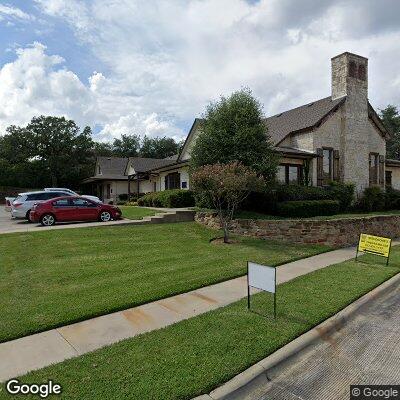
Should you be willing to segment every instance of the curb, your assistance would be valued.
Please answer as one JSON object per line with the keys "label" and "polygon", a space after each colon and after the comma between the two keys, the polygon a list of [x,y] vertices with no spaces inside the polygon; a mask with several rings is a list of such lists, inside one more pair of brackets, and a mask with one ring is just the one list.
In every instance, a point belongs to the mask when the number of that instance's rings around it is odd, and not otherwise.
{"label": "curb", "polygon": [[244,399],[250,391],[261,390],[271,380],[271,376],[276,372],[281,365],[289,360],[307,347],[322,339],[326,339],[333,331],[340,331],[347,322],[353,317],[355,313],[372,300],[382,295],[395,285],[400,282],[400,273],[397,274],[343,309],[339,312],[305,333],[270,355],[252,366],[236,376],[229,381],[215,389],[208,394],[202,395],[194,398],[191,400],[223,400]]}

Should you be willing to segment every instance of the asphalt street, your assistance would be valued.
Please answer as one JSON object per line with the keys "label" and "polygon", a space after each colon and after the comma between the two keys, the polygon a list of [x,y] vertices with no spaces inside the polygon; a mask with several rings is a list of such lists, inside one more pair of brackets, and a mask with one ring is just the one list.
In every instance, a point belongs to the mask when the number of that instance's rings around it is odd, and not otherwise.
{"label": "asphalt street", "polygon": [[348,400],[350,396],[350,385],[366,384],[371,385],[400,384],[400,284],[382,296],[373,300],[339,331],[327,337],[318,343],[309,347],[280,369],[263,390],[261,396],[259,390],[255,393],[250,394],[246,399],[262,400],[341,400]]}

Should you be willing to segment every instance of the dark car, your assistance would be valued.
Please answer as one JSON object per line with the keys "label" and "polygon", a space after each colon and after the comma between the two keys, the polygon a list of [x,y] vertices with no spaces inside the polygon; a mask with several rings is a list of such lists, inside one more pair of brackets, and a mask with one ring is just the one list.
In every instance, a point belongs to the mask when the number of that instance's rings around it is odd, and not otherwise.
{"label": "dark car", "polygon": [[30,214],[30,218],[32,222],[39,222],[44,226],[51,226],[58,222],[85,221],[98,221],[107,222],[113,219],[117,219],[121,218],[122,214],[121,210],[117,207],[110,205],[103,204],[95,202],[83,197],[67,196],[52,199],[35,205]]}

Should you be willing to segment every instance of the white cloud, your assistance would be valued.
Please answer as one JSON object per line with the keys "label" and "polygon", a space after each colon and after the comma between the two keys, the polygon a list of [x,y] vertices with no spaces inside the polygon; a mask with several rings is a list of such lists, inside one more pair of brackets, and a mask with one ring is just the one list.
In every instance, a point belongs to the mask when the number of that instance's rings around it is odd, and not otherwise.
{"label": "white cloud", "polygon": [[100,73],[95,72],[89,79],[88,84],[84,84],[73,72],[63,68],[64,59],[57,55],[46,55],[46,48],[43,44],[35,42],[31,47],[16,49],[17,57],[15,61],[4,65],[0,70],[0,125],[0,132],[4,133],[5,128],[10,124],[25,125],[33,116],[43,114],[64,116],[74,119],[82,126],[100,124],[104,127],[99,136],[104,140],[117,137],[122,133],[135,133],[152,136],[167,134],[173,136],[179,137],[182,133],[167,122],[162,120],[154,113],[138,113],[135,109],[135,105],[127,103],[127,98],[116,93],[110,88],[106,78]]}
{"label": "white cloud", "polygon": [[[30,20],[34,20],[35,18],[34,16],[26,13],[20,9],[6,4],[1,4],[0,2],[0,20],[9,18],[28,21]],[[10,20],[9,23],[11,23]]]}
{"label": "white cloud", "polygon": [[[7,90],[12,94],[4,97],[9,115],[6,122],[26,116],[25,111],[56,112],[75,118],[82,124],[99,124],[103,126],[101,138],[110,138],[129,131],[151,134],[183,135],[179,127],[183,122],[189,125],[191,120],[202,112],[209,101],[244,86],[249,86],[265,105],[267,115],[330,95],[330,58],[346,50],[370,57],[370,99],[378,108],[390,103],[400,104],[399,80],[400,62],[400,29],[396,18],[400,10],[400,1],[387,0],[384,8],[379,0],[366,0],[361,7],[359,0],[320,0],[264,0],[254,3],[238,0],[147,1],[143,0],[35,0],[42,12],[60,24],[68,24],[80,42],[106,67],[106,72],[97,67],[87,82],[81,82],[74,73],[65,69],[42,49],[36,48],[39,60],[33,60],[32,49],[22,49],[16,61],[7,68],[18,70],[19,81],[36,95],[30,98],[16,83],[7,83]],[[29,53],[29,67],[22,71],[21,60]],[[37,83],[32,81],[31,75],[40,75]],[[39,90],[44,83],[48,90]],[[0,88],[0,100],[5,89]],[[39,71],[34,66],[39,62]]]}

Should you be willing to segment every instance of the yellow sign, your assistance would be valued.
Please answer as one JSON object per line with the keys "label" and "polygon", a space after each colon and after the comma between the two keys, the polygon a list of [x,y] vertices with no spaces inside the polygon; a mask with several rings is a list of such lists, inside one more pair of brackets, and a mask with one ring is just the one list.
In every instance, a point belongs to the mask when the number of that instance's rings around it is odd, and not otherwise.
{"label": "yellow sign", "polygon": [[390,250],[391,244],[391,238],[380,237],[366,234],[361,234],[360,237],[358,247],[358,251],[375,254],[381,256],[385,257],[389,257]]}

